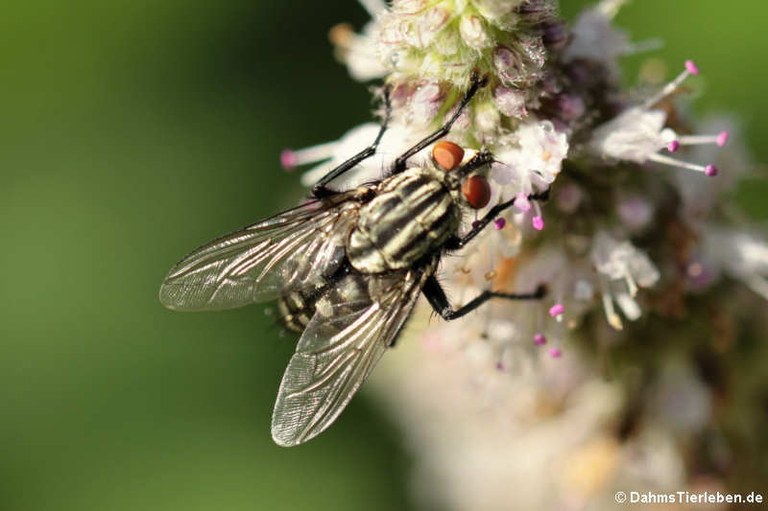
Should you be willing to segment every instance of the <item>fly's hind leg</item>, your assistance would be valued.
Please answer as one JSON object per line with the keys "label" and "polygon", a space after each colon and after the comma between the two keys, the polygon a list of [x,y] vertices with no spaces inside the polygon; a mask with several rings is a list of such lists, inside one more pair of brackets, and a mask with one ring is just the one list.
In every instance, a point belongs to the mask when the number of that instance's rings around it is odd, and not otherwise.
{"label": "fly's hind leg", "polygon": [[496,292],[488,290],[484,291],[479,295],[460,308],[456,309],[451,305],[443,288],[434,275],[427,279],[422,289],[424,295],[432,307],[440,316],[446,320],[450,320],[457,319],[476,309],[487,301],[493,298],[497,298],[517,301],[522,300],[538,300],[543,298],[546,294],[546,290],[544,286],[539,286],[533,293],[517,294]]}

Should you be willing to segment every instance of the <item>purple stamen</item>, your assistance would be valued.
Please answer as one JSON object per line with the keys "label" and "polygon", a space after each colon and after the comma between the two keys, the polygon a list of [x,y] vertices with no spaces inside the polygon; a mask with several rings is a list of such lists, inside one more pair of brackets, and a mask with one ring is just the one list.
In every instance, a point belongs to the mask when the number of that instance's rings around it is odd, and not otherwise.
{"label": "purple stamen", "polygon": [[716,143],[718,147],[722,147],[725,146],[728,140],[729,136],[729,132],[727,131],[722,131],[717,135],[716,139]]}
{"label": "purple stamen", "polygon": [[507,221],[503,218],[498,218],[494,220],[494,227],[498,230],[502,230],[505,226]]}
{"label": "purple stamen", "polygon": [[687,71],[692,75],[698,75],[700,71],[698,67],[693,60],[686,60],[685,65],[686,72]]}
{"label": "purple stamen", "polygon": [[558,303],[554,305],[549,309],[549,315],[554,318],[561,315],[565,312],[565,308],[563,304],[559,303]]}
{"label": "purple stamen", "polygon": [[717,176],[719,172],[718,168],[714,165],[710,164],[705,166],[704,174],[708,176],[711,177]]}
{"label": "purple stamen", "polygon": [[677,140],[673,140],[667,144],[667,148],[669,152],[673,153],[677,151],[680,147],[680,142]]}
{"label": "purple stamen", "polygon": [[533,337],[534,344],[537,346],[542,346],[546,344],[547,343],[547,339],[544,335],[540,333],[536,333]]}
{"label": "purple stamen", "polygon": [[295,168],[298,164],[298,159],[295,152],[289,149],[286,149],[281,152],[280,157],[280,162],[282,167],[286,170],[291,170]]}

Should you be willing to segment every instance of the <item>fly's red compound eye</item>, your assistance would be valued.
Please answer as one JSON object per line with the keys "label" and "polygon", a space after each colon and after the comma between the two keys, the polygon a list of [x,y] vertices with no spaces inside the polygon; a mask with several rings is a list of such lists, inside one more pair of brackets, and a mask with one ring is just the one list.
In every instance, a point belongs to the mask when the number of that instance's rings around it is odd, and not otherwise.
{"label": "fly's red compound eye", "polygon": [[450,171],[459,167],[464,157],[464,150],[458,145],[452,142],[446,141],[440,141],[435,144],[432,151],[432,157],[437,166],[446,171]]}
{"label": "fly's red compound eye", "polygon": [[466,179],[462,185],[462,193],[470,207],[474,209],[482,209],[489,203],[491,196],[491,189],[488,181],[484,176],[474,175]]}

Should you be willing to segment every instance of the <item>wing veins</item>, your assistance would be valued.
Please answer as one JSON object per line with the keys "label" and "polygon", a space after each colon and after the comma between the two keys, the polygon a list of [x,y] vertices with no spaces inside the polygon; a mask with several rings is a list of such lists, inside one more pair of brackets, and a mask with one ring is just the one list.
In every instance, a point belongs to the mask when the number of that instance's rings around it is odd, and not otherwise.
{"label": "wing veins", "polygon": [[[424,278],[433,272],[434,266],[417,273],[408,272],[394,282],[388,282],[386,277],[382,277],[380,283],[390,288],[375,302],[368,297],[369,305],[339,317],[332,316],[331,327],[339,330],[329,338],[323,334],[328,319],[316,312],[305,332],[283,378],[273,416],[272,429],[273,438],[280,445],[295,445],[312,438],[327,428],[349,403],[373,369],[375,364],[398,333],[414,306]],[[302,388],[294,390],[297,383]],[[344,288],[343,280],[338,287]]]}
{"label": "wing veins", "polygon": [[292,290],[308,285],[311,279],[324,276],[339,264],[340,258],[336,257],[346,232],[351,228],[350,215],[360,204],[355,202],[353,193],[327,202],[315,201],[284,212],[276,216],[217,239],[191,253],[174,266],[166,277],[160,291],[161,303],[175,310],[218,310],[242,306],[251,303],[275,298],[280,291]]}

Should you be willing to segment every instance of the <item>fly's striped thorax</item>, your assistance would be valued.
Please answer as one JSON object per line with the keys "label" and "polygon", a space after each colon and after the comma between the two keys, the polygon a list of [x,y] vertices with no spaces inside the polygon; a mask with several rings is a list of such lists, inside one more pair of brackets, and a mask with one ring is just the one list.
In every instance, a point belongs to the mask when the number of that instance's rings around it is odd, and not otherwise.
{"label": "fly's striped thorax", "polygon": [[459,223],[459,209],[450,191],[444,183],[439,170],[413,168],[382,182],[377,197],[360,209],[358,222],[350,236],[347,248],[347,255],[353,267],[364,273],[381,273],[387,271],[408,268],[432,251],[440,249],[448,237],[456,233]]}

